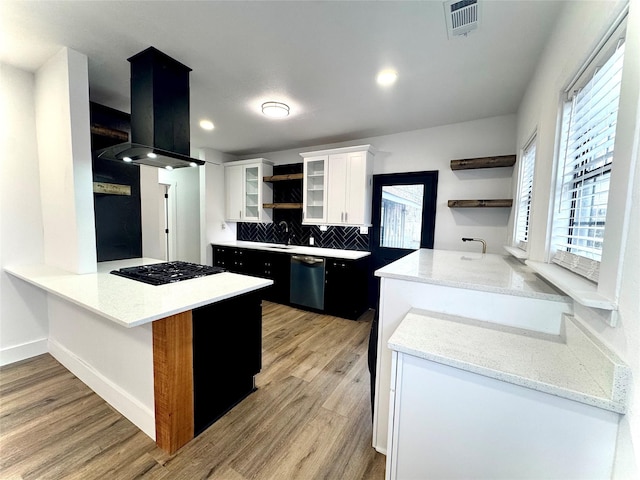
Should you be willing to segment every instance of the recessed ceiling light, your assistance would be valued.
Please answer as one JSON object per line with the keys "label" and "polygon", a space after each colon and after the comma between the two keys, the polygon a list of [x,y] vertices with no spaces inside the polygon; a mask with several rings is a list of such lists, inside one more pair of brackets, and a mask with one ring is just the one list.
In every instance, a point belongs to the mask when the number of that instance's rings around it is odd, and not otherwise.
{"label": "recessed ceiling light", "polygon": [[189,163],[190,167],[198,167],[198,164],[194,162],[191,162]]}
{"label": "recessed ceiling light", "polygon": [[131,163],[132,161],[132,159],[131,158],[127,156],[128,157],[123,157],[123,159],[122,160],[127,163]]}
{"label": "recessed ceiling light", "polygon": [[262,113],[267,116],[274,118],[283,118],[289,115],[289,106],[283,103],[277,102],[266,102],[262,104]]}
{"label": "recessed ceiling light", "polygon": [[214,123],[208,120],[201,120],[199,124],[202,129],[207,130],[213,130],[214,128]]}
{"label": "recessed ceiling light", "polygon": [[164,167],[165,169],[170,171],[173,170],[173,167],[169,165],[168,165]]}
{"label": "recessed ceiling light", "polygon": [[377,83],[382,86],[389,86],[395,83],[398,77],[397,71],[393,70],[384,70],[379,72],[377,76]]}
{"label": "recessed ceiling light", "polygon": [[150,153],[147,153],[147,157],[150,158],[156,158],[157,156],[158,155],[152,152],[148,152]]}

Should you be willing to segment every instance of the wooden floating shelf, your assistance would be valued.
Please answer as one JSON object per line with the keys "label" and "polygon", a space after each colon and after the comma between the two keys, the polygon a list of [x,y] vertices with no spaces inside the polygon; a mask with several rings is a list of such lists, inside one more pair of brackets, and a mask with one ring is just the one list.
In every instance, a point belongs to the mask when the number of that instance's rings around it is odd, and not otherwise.
{"label": "wooden floating shelf", "polygon": [[477,169],[486,168],[509,167],[513,166],[516,161],[516,155],[507,155],[505,156],[501,156],[487,157],[467,159],[451,160],[450,164],[451,166],[451,170],[456,170]]}
{"label": "wooden floating shelf", "polygon": [[297,180],[302,180],[303,178],[303,173],[298,173],[294,174],[287,174],[268,176],[264,176],[263,179],[264,182],[274,182],[278,181]]}
{"label": "wooden floating shelf", "polygon": [[453,208],[479,208],[486,207],[492,208],[503,207],[512,207],[513,201],[512,199],[493,199],[489,200],[448,200],[448,207]]}
{"label": "wooden floating shelf", "polygon": [[302,203],[265,203],[264,205],[263,203],[263,208],[284,209],[302,209]]}
{"label": "wooden floating shelf", "polygon": [[127,132],[111,128],[96,124],[92,124],[90,127],[90,133],[96,135],[110,138],[121,141],[129,141],[129,135]]}

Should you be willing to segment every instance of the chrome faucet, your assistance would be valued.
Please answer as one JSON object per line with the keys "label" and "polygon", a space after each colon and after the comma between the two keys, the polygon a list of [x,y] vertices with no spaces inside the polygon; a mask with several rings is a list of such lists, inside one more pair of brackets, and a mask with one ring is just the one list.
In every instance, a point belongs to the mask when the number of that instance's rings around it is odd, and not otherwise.
{"label": "chrome faucet", "polygon": [[473,238],[463,237],[462,240],[463,242],[472,241],[481,242],[482,244],[482,253],[485,254],[486,252],[486,241],[482,239],[478,238]]}

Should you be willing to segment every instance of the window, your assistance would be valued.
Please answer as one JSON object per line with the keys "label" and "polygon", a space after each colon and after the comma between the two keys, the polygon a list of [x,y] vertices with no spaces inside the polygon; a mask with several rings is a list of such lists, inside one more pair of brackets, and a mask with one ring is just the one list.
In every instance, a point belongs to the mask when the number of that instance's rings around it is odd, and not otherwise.
{"label": "window", "polygon": [[516,221],[515,238],[516,245],[523,250],[527,250],[527,246],[529,231],[530,209],[531,204],[534,170],[536,151],[536,140],[535,135],[527,144],[523,151],[521,158],[520,173],[519,190]]}
{"label": "window", "polygon": [[382,187],[380,226],[380,246],[389,248],[416,249],[420,248],[422,227],[422,213],[424,190],[424,184],[417,184],[413,185],[386,185]]}
{"label": "window", "polygon": [[575,84],[564,107],[562,122],[562,136],[558,174],[559,191],[556,197],[555,211],[553,223],[553,245],[557,253],[553,261],[597,282],[599,263],[601,259],[606,220],[610,175],[614,157],[614,146],[624,50],[624,43],[617,39],[610,56],[598,66],[592,67],[589,80]]}

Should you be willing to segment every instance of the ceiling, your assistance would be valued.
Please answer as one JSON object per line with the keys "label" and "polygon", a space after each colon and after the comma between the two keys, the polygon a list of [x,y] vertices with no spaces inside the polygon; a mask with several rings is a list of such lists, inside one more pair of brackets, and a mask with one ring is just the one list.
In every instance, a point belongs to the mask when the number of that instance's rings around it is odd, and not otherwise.
{"label": "ceiling", "polygon": [[[311,1],[281,2],[259,1],[51,1],[1,0],[0,5],[0,61],[33,72],[64,45],[89,56],[90,100],[129,112],[129,64],[126,59],[152,45],[191,68],[191,148],[209,147],[238,156],[295,148],[301,148],[437,126],[516,112],[541,52],[564,3],[558,1],[480,0],[480,27],[466,37],[447,38],[443,1]],[[280,120],[268,119],[259,113],[261,103],[271,100],[286,102],[291,108],[291,116]],[[374,80],[378,70],[391,67],[399,73],[398,81],[390,88],[380,88]],[[206,133],[197,124],[204,117],[214,122],[215,130]]]}

